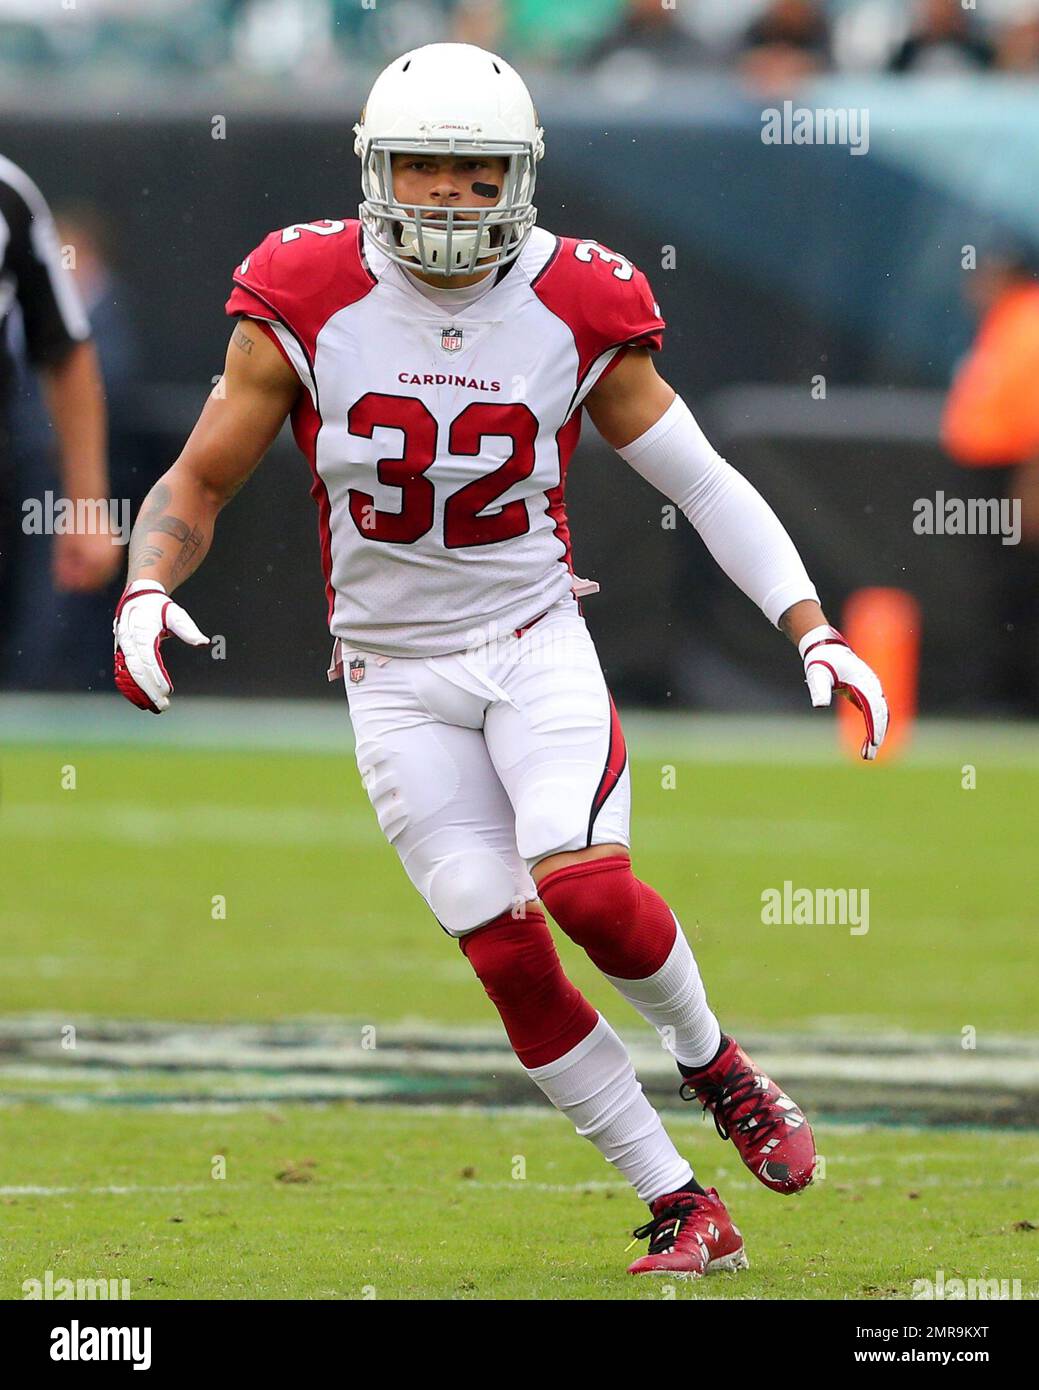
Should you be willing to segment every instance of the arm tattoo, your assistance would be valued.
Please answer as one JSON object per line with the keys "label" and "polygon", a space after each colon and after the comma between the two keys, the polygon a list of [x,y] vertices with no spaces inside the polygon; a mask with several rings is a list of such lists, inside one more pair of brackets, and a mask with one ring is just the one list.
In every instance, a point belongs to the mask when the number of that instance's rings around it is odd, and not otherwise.
{"label": "arm tattoo", "polygon": [[160,482],[152,489],[133,529],[130,542],[129,573],[132,579],[140,569],[154,566],[167,555],[163,547],[148,543],[147,537],[155,533],[168,534],[181,544],[173,556],[170,576],[171,582],[179,579],[189,567],[204,540],[203,531],[166,512],[171,496],[169,486]]}
{"label": "arm tattoo", "polygon": [[247,354],[251,354],[254,345],[253,341],[240,325],[235,330],[232,339],[233,343],[244,352]]}
{"label": "arm tattoo", "polygon": [[162,559],[164,553],[161,548],[150,545],[146,545],[141,548],[139,552],[135,552],[135,559],[138,566],[145,567],[149,567],[154,565]]}
{"label": "arm tattoo", "polygon": [[[184,539],[180,549],[174,560],[170,578],[175,581],[179,579],[186,570],[190,572],[191,563],[204,540],[203,533],[196,527],[191,530],[189,535]],[[179,525],[185,525],[180,521]]]}

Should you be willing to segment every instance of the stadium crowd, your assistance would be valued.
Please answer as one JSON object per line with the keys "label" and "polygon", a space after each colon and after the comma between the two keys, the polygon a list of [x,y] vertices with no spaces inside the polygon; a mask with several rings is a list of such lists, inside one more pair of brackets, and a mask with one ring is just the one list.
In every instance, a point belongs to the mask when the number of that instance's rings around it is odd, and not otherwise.
{"label": "stadium crowd", "polygon": [[911,74],[992,71],[1034,74],[1039,68],[1039,0],[988,0],[983,17],[959,0],[673,0],[451,0],[96,0],[89,6],[41,6],[34,0],[0,0],[0,71],[75,68],[78,75],[129,72],[145,67],[192,73],[221,70],[277,75],[306,64],[312,76],[379,67],[396,52],[444,37],[445,29],[459,40],[491,47],[523,66],[599,67],[637,56],[665,69],[729,69],[766,82],[829,70],[872,70]]}

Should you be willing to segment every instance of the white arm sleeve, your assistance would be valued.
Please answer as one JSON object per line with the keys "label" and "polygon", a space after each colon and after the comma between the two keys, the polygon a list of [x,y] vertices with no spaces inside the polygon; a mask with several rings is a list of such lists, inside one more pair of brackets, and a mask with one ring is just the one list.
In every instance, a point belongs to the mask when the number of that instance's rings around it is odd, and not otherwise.
{"label": "white arm sleeve", "polygon": [[682,399],[677,396],[668,409],[648,431],[617,452],[645,479],[676,504],[698,532],[717,563],[733,582],[760,607],[773,625],[792,604],[807,599],[818,601],[818,596],[790,536],[765,500],[749,481],[715,452]]}

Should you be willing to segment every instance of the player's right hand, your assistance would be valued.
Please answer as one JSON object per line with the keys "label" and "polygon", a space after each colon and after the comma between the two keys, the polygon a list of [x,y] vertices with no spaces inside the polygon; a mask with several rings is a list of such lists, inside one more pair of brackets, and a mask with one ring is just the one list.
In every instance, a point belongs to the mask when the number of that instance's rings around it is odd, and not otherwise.
{"label": "player's right hand", "polygon": [[173,686],[160,653],[160,643],[171,634],[194,646],[207,645],[209,641],[182,607],[172,601],[161,583],[153,580],[136,580],[126,588],[117,606],[113,627],[115,642],[114,662],[116,687],[122,695],[139,708],[158,714],[165,712],[169,707]]}

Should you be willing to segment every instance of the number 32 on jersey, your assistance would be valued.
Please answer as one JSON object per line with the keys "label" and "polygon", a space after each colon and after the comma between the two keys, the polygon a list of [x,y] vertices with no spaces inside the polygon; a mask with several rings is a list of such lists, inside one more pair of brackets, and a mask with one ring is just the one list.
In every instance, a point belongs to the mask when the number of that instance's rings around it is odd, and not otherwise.
{"label": "number 32 on jersey", "polygon": [[[477,457],[484,437],[497,436],[512,439],[512,454],[493,471],[470,480],[446,499],[443,516],[444,546],[448,549],[489,544],[512,539],[529,531],[529,516],[524,499],[513,500],[488,516],[479,515],[514,484],[530,476],[534,469],[538,421],[526,404],[471,402],[450,424],[448,446],[451,455]],[[379,511],[372,495],[352,487],[349,492],[349,511],[356,528],[366,539],[397,544],[411,544],[430,531],[434,523],[435,495],[433,482],[424,475],[437,459],[437,420],[421,399],[370,392],[356,402],[348,414],[349,433],[371,440],[376,427],[400,429],[405,442],[399,458],[381,458],[376,465],[379,482],[400,489],[402,496],[400,512]]]}

